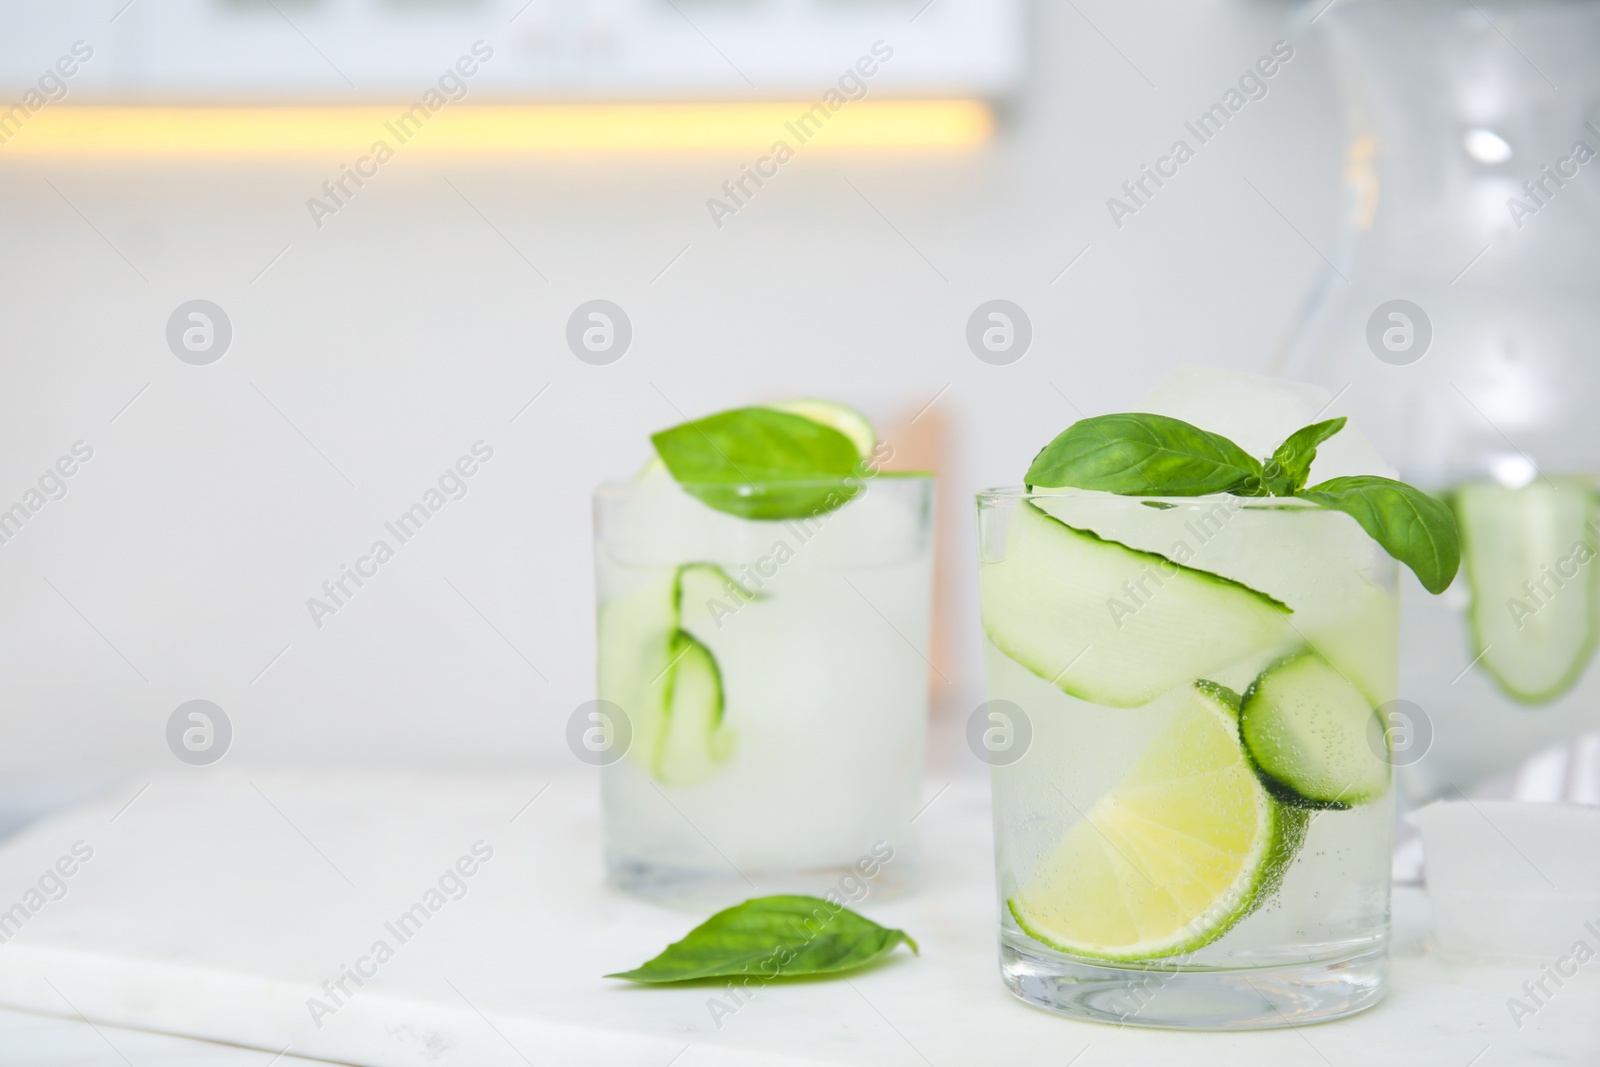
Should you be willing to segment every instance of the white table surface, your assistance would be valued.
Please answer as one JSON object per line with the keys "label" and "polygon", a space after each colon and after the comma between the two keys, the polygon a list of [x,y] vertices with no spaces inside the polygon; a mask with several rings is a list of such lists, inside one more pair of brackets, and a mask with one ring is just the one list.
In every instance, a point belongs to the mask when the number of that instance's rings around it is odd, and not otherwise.
{"label": "white table surface", "polygon": [[[127,788],[29,828],[0,847],[0,910],[9,907],[78,840],[95,854],[0,952],[0,1006],[59,1017],[0,1012],[0,1064],[269,1064],[311,1057],[363,1065],[676,1064],[1048,1064],[1275,1065],[1439,1064],[1448,1067],[1600,1063],[1600,962],[1583,970],[1518,1029],[1506,1005],[1537,967],[1451,965],[1426,950],[1427,909],[1419,889],[1398,888],[1392,986],[1388,1000],[1369,1013],[1331,1024],[1259,1033],[1171,1033],[1075,1022],[1026,1007],[1008,996],[997,977],[986,789],[977,781],[956,782],[921,817],[927,848],[920,893],[858,906],[870,918],[911,931],[923,950],[844,980],[768,987],[719,1027],[706,1005],[716,989],[635,988],[599,976],[637,964],[686,931],[698,918],[611,894],[600,884],[598,786],[591,774],[525,779],[451,778],[340,772],[268,773],[213,769]],[[350,1001],[316,1027],[305,1004],[321,982],[355,959],[460,856],[481,839],[495,855]],[[133,1030],[222,1041],[244,1049]]]}
{"label": "white table surface", "polygon": [[149,1067],[260,1067],[315,1067],[328,1061],[306,1060],[289,1054],[275,1059],[263,1051],[192,1039],[20,1012],[0,1010],[0,1065],[23,1067]]}

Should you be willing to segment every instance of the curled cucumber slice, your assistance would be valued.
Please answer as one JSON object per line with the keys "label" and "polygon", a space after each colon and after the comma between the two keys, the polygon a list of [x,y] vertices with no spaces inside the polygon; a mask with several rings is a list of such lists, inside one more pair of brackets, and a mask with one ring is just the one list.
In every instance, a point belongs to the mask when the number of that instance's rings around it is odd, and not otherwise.
{"label": "curled cucumber slice", "polygon": [[992,642],[1008,656],[1069,694],[1094,703],[1116,707],[1136,707],[1254,654],[1268,654],[1283,642],[1291,612],[1282,602],[1241,583],[1184,565],[1159,554],[1137,550],[1061,522],[1030,503],[1021,503],[1009,519],[1004,560],[984,565],[979,575],[983,627]]}
{"label": "curled cucumber slice", "polygon": [[665,691],[665,720],[652,768],[655,777],[667,786],[695,785],[711,777],[732,752],[734,737],[723,722],[725,703],[721,672],[709,648],[682,629],[675,636],[672,646],[672,661],[661,682]]}
{"label": "curled cucumber slice", "polygon": [[678,787],[692,786],[711,778],[733,754],[736,737],[724,721],[725,698],[721,668],[710,648],[687,628],[686,614],[712,594],[720,593],[733,581],[719,566],[693,562],[676,568],[668,575],[601,606],[599,622],[599,696],[620,706],[630,719],[634,735],[627,755],[661,784]]}

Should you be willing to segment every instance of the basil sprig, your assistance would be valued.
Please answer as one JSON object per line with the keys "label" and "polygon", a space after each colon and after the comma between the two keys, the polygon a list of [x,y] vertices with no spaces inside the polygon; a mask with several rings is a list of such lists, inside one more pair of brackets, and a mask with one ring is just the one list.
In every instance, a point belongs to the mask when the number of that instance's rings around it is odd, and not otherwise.
{"label": "basil sprig", "polygon": [[665,466],[685,490],[713,508],[748,519],[777,520],[808,517],[833,510],[848,502],[862,487],[863,461],[854,443],[844,433],[807,418],[767,407],[748,407],[718,413],[653,434],[652,441]]}
{"label": "basil sprig", "polygon": [[1409,566],[1430,593],[1438,594],[1448,587],[1456,574],[1460,557],[1459,534],[1450,508],[1440,501],[1401,482],[1375,476],[1356,476],[1331,479],[1296,494],[1301,498],[1351,516],[1392,556]]}
{"label": "basil sprig", "polygon": [[1266,485],[1272,495],[1295,495],[1305,486],[1318,446],[1342,430],[1347,421],[1343,416],[1305,426],[1292,434],[1275,450],[1272,457],[1264,465],[1267,474]]}
{"label": "basil sprig", "polygon": [[781,895],[755,898],[715,914],[652,959],[631,970],[605,976],[641,983],[656,984],[718,978],[751,976],[764,981],[853,970],[885,956],[902,942],[917,953],[917,943],[902,930],[883,927],[838,904],[813,896]]}
{"label": "basil sprig", "polygon": [[1444,503],[1400,481],[1375,476],[1339,477],[1305,488],[1318,447],[1344,427],[1346,419],[1338,418],[1309,425],[1291,434],[1266,461],[1256,460],[1229,439],[1170,417],[1143,413],[1121,413],[1079,420],[1048,444],[1035,458],[1025,478],[1030,487],[1071,487],[1138,496],[1181,497],[1226,493],[1234,495],[1292,497],[1350,515],[1389,555],[1409,567],[1429,592],[1438,594],[1450,585],[1460,565],[1460,541],[1453,515]]}
{"label": "basil sprig", "polygon": [[1253,496],[1263,477],[1262,464],[1232,441],[1174,418],[1159,415],[1130,413],[1104,415],[1078,421],[1054,439],[1035,458],[1025,478],[1029,485],[1078,487],[1126,495],[1196,496],[1230,492]]}

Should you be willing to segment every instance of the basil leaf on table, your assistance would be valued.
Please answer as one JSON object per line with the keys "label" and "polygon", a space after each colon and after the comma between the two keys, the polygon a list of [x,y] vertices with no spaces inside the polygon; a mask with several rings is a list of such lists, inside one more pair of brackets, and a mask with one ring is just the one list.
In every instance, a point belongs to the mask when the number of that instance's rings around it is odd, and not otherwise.
{"label": "basil leaf on table", "polygon": [[1231,440],[1171,417],[1144,413],[1120,413],[1081,419],[1055,438],[1036,456],[1024,479],[1030,487],[1071,487],[1129,495],[1154,496],[1196,496],[1227,492],[1242,495],[1262,495],[1263,465]]}
{"label": "basil leaf on table", "polygon": [[849,910],[813,896],[779,895],[753,899],[717,913],[649,961],[631,970],[605,976],[641,983],[656,984],[748,975],[769,979],[833,973],[856,969],[886,955],[903,942],[917,953],[916,942],[903,931],[881,926]]}
{"label": "basil leaf on table", "polygon": [[1319,446],[1345,427],[1347,420],[1344,416],[1308,425],[1298,430],[1280,444],[1265,467],[1268,485],[1274,495],[1286,496],[1298,493],[1305,485]]}
{"label": "basil leaf on table", "polygon": [[838,508],[850,500],[861,487],[862,460],[856,446],[843,432],[801,416],[763,407],[749,407],[719,413],[665,430],[651,436],[655,449],[674,478],[687,491],[711,507],[746,519],[777,520],[807,517]]}
{"label": "basil leaf on table", "polygon": [[1452,511],[1442,502],[1402,482],[1375,476],[1357,476],[1329,479],[1298,494],[1300,498],[1349,515],[1394,558],[1407,565],[1430,593],[1438,594],[1450,585],[1460,564],[1460,542]]}

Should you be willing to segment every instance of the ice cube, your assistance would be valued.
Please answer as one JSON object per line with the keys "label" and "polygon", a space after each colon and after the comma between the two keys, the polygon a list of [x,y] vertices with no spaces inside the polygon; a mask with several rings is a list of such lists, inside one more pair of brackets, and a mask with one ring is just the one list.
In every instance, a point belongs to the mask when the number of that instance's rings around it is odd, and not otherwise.
{"label": "ice cube", "polygon": [[[1344,415],[1330,392],[1312,384],[1193,365],[1175,367],[1144,399],[1142,410],[1180,419],[1229,438],[1254,456],[1265,459],[1292,432],[1310,423]],[[1353,423],[1319,447],[1310,482],[1314,483],[1336,477],[1366,474],[1395,478],[1396,471],[1386,463]]]}
{"label": "ice cube", "polygon": [[1465,957],[1545,961],[1565,954],[1600,913],[1600,809],[1580,804],[1485,800],[1436,802],[1406,816],[1407,821],[1421,830],[1425,857],[1425,878],[1433,913],[1435,942],[1442,952]]}

